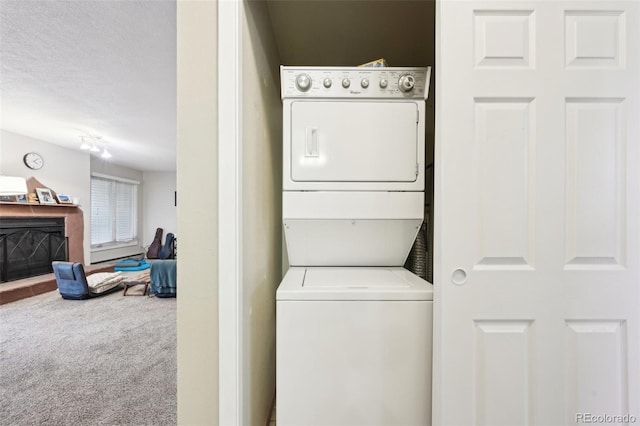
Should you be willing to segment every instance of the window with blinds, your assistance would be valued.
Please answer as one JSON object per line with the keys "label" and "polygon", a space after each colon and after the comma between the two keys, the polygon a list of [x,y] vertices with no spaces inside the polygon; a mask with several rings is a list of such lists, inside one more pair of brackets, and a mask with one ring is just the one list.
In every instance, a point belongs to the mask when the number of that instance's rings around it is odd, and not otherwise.
{"label": "window with blinds", "polygon": [[137,240],[137,184],[103,177],[92,176],[91,181],[91,247],[100,247],[131,242]]}

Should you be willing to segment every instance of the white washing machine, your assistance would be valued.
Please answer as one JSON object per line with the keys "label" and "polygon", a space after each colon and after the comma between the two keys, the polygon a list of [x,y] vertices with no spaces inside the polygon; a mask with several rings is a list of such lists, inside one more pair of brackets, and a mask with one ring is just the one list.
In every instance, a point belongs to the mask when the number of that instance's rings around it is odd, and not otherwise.
{"label": "white washing machine", "polygon": [[432,305],[432,286],[403,268],[373,268],[291,267],[278,289],[277,312],[277,408],[276,420],[278,425],[429,425],[431,421]]}
{"label": "white washing machine", "polygon": [[279,425],[428,425],[431,421],[432,285],[402,268],[422,222],[424,207],[424,141],[425,101],[428,91],[430,70],[426,68],[373,68],[281,67],[284,129],[283,222],[290,267],[277,291],[277,411],[276,420]]}

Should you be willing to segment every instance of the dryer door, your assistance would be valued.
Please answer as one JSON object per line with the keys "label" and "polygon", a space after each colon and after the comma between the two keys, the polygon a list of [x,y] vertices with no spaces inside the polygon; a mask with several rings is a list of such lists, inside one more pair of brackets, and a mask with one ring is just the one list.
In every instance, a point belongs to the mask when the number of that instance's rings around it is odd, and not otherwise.
{"label": "dryer door", "polygon": [[298,182],[415,182],[418,174],[418,130],[419,112],[416,102],[334,101],[315,101],[294,101],[291,105],[290,136],[289,141],[291,152],[291,180]]}

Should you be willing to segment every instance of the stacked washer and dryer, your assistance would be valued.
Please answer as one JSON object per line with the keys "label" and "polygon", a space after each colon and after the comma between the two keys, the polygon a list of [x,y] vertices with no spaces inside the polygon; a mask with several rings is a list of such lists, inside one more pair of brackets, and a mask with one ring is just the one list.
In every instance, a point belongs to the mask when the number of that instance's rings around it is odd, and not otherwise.
{"label": "stacked washer and dryer", "polygon": [[427,425],[431,423],[432,317],[433,296],[432,285],[402,267],[424,218],[425,152],[425,101],[428,95],[431,68],[281,67],[283,107],[283,224],[290,267],[277,291],[277,391],[277,425]]}

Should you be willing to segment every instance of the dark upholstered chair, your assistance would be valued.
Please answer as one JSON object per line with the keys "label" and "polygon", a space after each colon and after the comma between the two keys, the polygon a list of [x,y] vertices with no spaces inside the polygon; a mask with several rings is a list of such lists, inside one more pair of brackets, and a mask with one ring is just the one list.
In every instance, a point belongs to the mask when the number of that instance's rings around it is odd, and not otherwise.
{"label": "dark upholstered chair", "polygon": [[[118,274],[104,273],[93,274],[89,276],[100,276],[100,281],[92,280],[88,280],[82,264],[69,262],[53,261],[52,265],[60,295],[65,299],[81,300],[103,295],[119,290],[122,279],[117,279]],[[94,285],[90,285],[89,281]]]}

